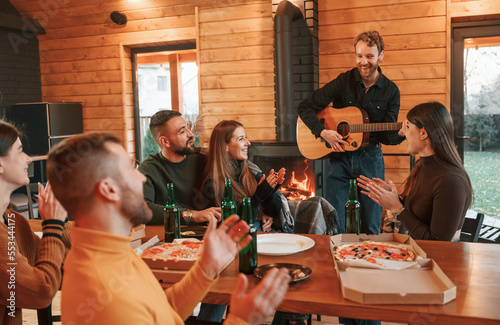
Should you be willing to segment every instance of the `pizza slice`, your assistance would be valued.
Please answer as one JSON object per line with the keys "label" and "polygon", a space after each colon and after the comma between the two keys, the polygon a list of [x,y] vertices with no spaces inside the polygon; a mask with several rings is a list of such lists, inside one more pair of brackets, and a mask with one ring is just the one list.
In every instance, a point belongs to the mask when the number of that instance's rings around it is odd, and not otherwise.
{"label": "pizza slice", "polygon": [[154,260],[196,260],[200,257],[203,250],[203,241],[192,241],[186,240],[179,243],[167,243],[157,246],[150,248],[142,253],[141,256],[142,258],[146,258]]}

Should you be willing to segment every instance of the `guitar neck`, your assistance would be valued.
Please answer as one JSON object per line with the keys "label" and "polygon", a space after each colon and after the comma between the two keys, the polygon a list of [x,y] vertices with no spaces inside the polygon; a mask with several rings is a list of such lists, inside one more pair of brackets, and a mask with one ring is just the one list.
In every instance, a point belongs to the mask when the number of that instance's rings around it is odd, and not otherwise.
{"label": "guitar neck", "polygon": [[357,133],[372,132],[383,131],[400,130],[402,126],[402,122],[396,122],[392,123],[377,123],[355,124],[351,124],[349,128],[351,133]]}

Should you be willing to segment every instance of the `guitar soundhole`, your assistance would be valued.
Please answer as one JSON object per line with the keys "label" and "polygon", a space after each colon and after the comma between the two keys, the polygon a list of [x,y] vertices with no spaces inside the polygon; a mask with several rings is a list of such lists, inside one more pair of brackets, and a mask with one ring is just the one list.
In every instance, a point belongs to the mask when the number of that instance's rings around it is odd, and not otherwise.
{"label": "guitar soundhole", "polygon": [[346,122],[340,122],[337,127],[337,131],[343,138],[347,138],[350,132],[350,127],[348,123]]}

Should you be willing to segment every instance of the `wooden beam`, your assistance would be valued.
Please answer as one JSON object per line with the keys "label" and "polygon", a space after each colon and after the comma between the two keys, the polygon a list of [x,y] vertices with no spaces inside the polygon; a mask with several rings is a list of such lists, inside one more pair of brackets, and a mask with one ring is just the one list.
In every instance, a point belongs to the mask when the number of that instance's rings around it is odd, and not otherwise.
{"label": "wooden beam", "polygon": [[473,38],[469,38],[464,40],[464,48],[477,48],[499,46],[500,44],[500,37],[496,36],[498,37],[489,37]]}
{"label": "wooden beam", "polygon": [[183,112],[183,102],[182,79],[182,69],[181,64],[179,61],[178,54],[174,54],[169,56],[170,72],[171,96],[171,100],[172,110],[177,111]]}
{"label": "wooden beam", "polygon": [[165,63],[169,61],[169,56],[176,54],[178,57],[179,62],[196,62],[196,50],[184,50],[182,51],[172,51],[158,52],[154,52],[150,54],[145,53],[141,53],[138,57],[138,65],[149,65]]}
{"label": "wooden beam", "polygon": [[198,70],[198,77],[197,79],[198,83],[197,88],[198,86],[198,102],[199,116],[203,115],[204,111],[204,109],[202,103],[201,96],[202,92],[201,85],[202,78],[201,73],[200,52],[200,17],[199,8],[195,6],[195,19],[196,41],[196,62]]}

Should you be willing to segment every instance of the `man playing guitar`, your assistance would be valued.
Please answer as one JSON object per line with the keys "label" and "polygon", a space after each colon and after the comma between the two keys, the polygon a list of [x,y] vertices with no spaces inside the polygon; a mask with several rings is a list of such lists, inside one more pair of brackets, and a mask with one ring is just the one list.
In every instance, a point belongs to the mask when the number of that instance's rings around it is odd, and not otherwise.
{"label": "man playing guitar", "polygon": [[[378,65],[384,55],[384,42],[377,31],[369,31],[356,36],[354,43],[357,67],[341,74],[336,78],[314,92],[312,96],[301,102],[297,108],[300,118],[316,138],[321,137],[331,146],[330,164],[327,185],[326,199],[335,207],[340,219],[340,231],[345,232],[345,217],[344,206],[348,199],[349,180],[357,178],[361,174],[371,178],[376,177],[384,180],[384,162],[380,143],[388,145],[397,145],[405,139],[402,131],[370,132],[368,145],[353,150],[357,143],[352,144],[347,141],[335,130],[326,128],[320,121],[316,114],[326,108],[331,102],[334,109],[354,106],[362,109],[367,113],[370,123],[392,123],[397,122],[400,105],[400,95],[398,87],[384,75]],[[380,230],[382,209],[365,195],[360,195],[361,211],[361,233],[378,234]]]}

